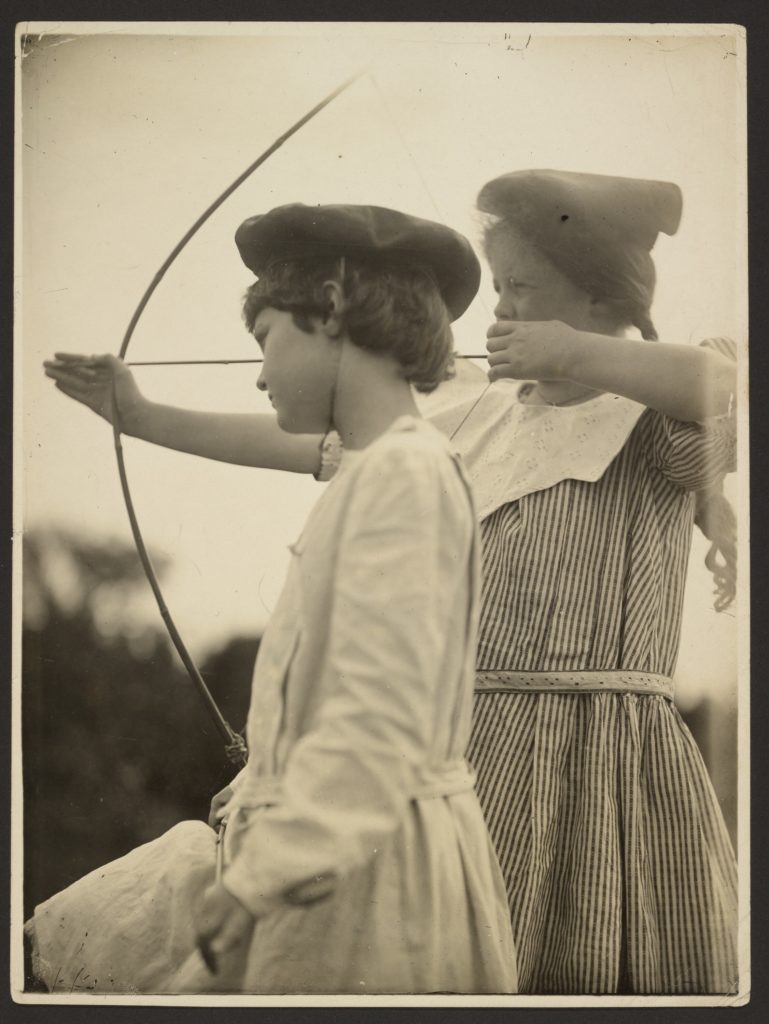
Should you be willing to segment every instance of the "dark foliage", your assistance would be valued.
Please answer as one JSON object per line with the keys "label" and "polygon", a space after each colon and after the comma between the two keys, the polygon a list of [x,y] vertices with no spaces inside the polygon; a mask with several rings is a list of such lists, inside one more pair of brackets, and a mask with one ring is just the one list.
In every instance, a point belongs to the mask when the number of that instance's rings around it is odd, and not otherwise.
{"label": "dark foliage", "polygon": [[[23,746],[25,917],[34,905],[96,867],[157,836],[182,818],[207,818],[210,799],[233,775],[219,736],[162,631],[130,623],[129,598],[144,584],[129,546],[87,544],[72,536],[53,534],[28,538],[25,544],[25,619],[22,644],[22,738]],[[240,731],[245,723],[251,671],[259,640],[238,638],[209,659],[201,671],[229,723]],[[108,630],[99,619],[105,606],[112,609]],[[125,631],[120,628],[120,607],[126,608]],[[53,584],[64,576],[67,587]]]}

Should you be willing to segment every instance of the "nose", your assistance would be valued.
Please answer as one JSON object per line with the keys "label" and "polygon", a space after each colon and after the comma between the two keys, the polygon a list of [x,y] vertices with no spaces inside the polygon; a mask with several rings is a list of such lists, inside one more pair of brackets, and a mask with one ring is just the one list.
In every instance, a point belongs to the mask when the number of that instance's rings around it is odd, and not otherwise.
{"label": "nose", "polygon": [[498,321],[515,319],[514,312],[511,308],[509,301],[505,301],[501,296],[494,309],[494,316]]}
{"label": "nose", "polygon": [[258,390],[265,392],[268,390],[267,380],[265,379],[263,369],[259,375],[256,385]]}

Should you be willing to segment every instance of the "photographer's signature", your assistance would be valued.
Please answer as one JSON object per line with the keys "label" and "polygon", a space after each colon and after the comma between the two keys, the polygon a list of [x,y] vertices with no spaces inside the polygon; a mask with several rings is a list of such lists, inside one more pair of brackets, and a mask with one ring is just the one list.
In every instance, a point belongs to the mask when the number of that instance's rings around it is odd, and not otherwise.
{"label": "photographer's signature", "polygon": [[69,984],[62,976],[62,968],[57,970],[51,989],[52,992],[61,991],[65,991],[72,993],[79,991],[95,991],[98,984],[98,978],[91,976],[83,965],[76,973]]}

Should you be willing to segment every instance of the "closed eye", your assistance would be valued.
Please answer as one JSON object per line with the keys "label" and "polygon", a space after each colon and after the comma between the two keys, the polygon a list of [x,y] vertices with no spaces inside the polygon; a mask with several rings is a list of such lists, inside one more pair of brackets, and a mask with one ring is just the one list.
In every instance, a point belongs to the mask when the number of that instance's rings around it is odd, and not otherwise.
{"label": "closed eye", "polygon": [[[504,286],[509,289],[514,291],[524,289],[536,289],[537,286],[526,282],[520,281],[512,277],[510,277],[504,280]],[[500,285],[497,280],[493,280],[493,288],[496,294],[500,295],[501,289]]]}

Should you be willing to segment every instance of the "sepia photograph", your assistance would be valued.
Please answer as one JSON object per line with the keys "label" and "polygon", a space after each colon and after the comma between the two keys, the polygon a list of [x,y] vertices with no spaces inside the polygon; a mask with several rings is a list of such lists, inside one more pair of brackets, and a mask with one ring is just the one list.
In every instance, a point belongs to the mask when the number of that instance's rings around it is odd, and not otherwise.
{"label": "sepia photograph", "polygon": [[747,81],[745,29],[731,23],[21,22],[16,29],[11,998],[25,1005],[548,1007],[743,1006],[750,998]]}

